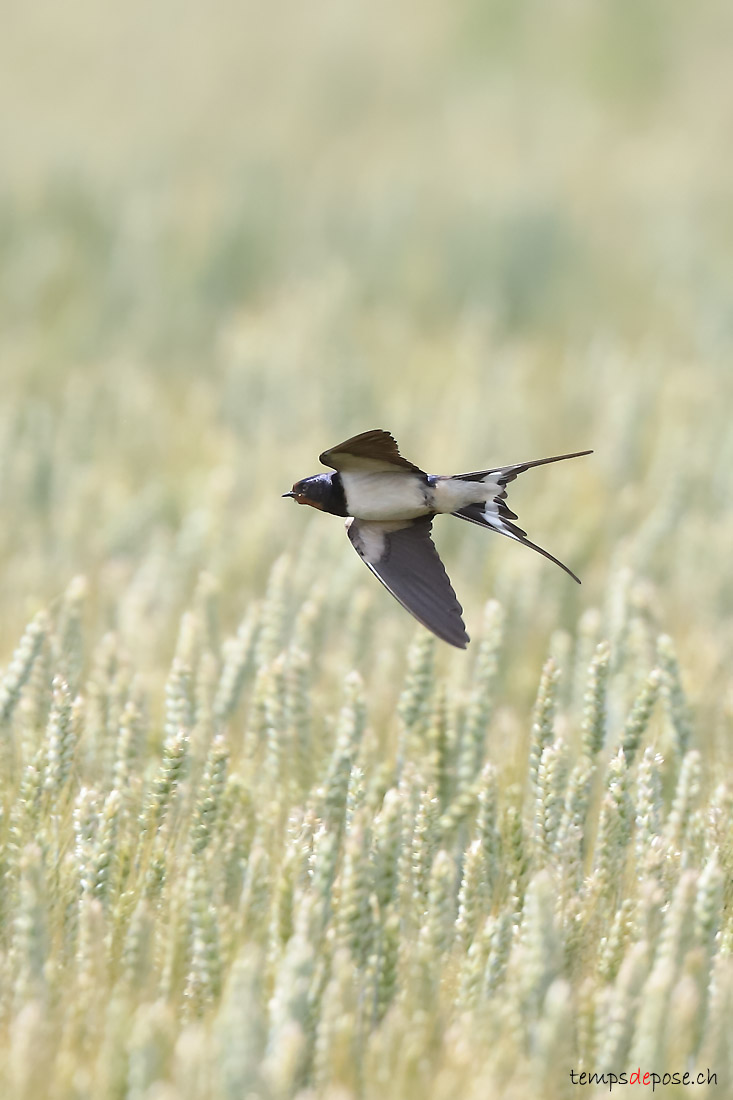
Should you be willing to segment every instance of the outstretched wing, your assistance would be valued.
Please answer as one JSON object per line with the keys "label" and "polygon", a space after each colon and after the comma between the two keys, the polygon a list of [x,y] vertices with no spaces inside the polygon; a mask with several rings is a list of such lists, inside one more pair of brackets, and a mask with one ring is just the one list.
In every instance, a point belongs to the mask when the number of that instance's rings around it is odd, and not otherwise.
{"label": "outstretched wing", "polygon": [[431,537],[432,517],[427,516],[409,521],[382,522],[355,520],[346,521],[348,536],[358,554],[387,589],[422,625],[446,642],[459,648],[465,648],[469,640],[462,618],[462,610]]}
{"label": "outstretched wing", "polygon": [[401,456],[396,441],[389,432],[382,430],[372,430],[353,437],[323,452],[319,457],[320,462],[339,471],[352,471],[383,472],[400,469],[423,473],[418,467]]}

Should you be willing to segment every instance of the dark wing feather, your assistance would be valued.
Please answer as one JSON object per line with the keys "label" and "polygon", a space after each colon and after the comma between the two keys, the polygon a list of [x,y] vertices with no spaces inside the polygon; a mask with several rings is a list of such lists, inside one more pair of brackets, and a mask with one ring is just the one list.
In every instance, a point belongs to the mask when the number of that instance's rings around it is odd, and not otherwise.
{"label": "dark wing feather", "polygon": [[433,517],[426,516],[405,524],[351,520],[347,525],[348,535],[357,552],[374,574],[397,600],[425,627],[446,642],[459,648],[465,648],[469,640],[462,618],[462,610],[440,558],[430,536]]}
{"label": "dark wing feather", "polygon": [[423,473],[418,467],[401,456],[396,441],[389,432],[382,430],[372,430],[353,437],[325,451],[318,458],[323,464],[340,471],[389,471],[395,467]]}

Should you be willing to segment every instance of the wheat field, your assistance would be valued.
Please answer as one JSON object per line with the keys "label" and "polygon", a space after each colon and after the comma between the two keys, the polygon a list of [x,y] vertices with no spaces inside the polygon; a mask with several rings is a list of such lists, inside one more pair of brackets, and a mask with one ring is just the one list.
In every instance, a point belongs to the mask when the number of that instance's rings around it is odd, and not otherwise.
{"label": "wheat field", "polygon": [[[246,4],[101,6],[78,0],[66,5],[8,6],[0,50],[0,938],[0,1096],[5,1100],[525,1100],[632,1094],[636,1084],[664,1097],[727,1096],[733,1088],[733,680],[733,389],[730,8],[725,2],[460,0],[455,4]],[[593,447],[592,457],[526,473],[509,490],[524,528],[583,577],[580,588],[542,557],[471,526],[438,518],[434,532],[473,637],[467,652],[452,651],[416,625],[362,567],[337,520],[280,499],[295,479],[317,472],[320,450],[375,426],[392,430],[407,457],[434,472],[458,472]]]}

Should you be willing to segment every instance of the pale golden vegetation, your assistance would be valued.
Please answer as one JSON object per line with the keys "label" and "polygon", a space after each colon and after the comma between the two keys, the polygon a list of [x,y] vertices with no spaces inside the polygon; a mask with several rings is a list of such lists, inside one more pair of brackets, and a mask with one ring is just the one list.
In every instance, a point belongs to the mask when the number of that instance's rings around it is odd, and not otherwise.
{"label": "pale golden vegetation", "polygon": [[[225,0],[179,12],[134,2],[106,15],[85,0],[44,14],[32,6],[9,15],[0,48],[4,177],[0,197],[0,1095],[8,1100],[473,1100],[577,1096],[569,1072],[716,1072],[718,1086],[659,1090],[663,1096],[724,1095],[732,1089],[733,663],[733,454],[730,302],[733,163],[725,155],[733,110],[726,3],[482,3],[242,8]],[[391,429],[409,458],[436,472],[455,472],[593,446],[593,457],[524,474],[508,498],[530,535],[580,573],[582,588],[525,548],[445,518],[434,529],[473,639],[466,654],[435,643],[376,585],[350,548],[339,520],[295,508],[279,494],[316,468],[319,451],[372,426]]]}

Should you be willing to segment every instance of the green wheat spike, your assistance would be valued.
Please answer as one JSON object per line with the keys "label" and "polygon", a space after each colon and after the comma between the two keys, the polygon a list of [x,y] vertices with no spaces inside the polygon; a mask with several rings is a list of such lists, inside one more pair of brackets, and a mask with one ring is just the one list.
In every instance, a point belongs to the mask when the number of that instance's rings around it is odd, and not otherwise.
{"label": "green wheat spike", "polygon": [[264,699],[265,721],[265,747],[264,774],[272,793],[271,805],[274,810],[280,792],[287,788],[290,769],[290,746],[287,741],[288,730],[286,724],[285,701],[285,681],[284,660],[281,656],[273,661],[269,668],[267,688]]}
{"label": "green wheat spike", "polygon": [[689,750],[682,759],[673,801],[664,829],[665,838],[672,852],[681,853],[690,826],[691,816],[700,793],[700,753],[696,750]]}
{"label": "green wheat spike", "polygon": [[314,1048],[313,1078],[317,1088],[322,1089],[334,1081],[346,1088],[357,1085],[359,1077],[359,1051],[355,975],[352,962],[346,951],[340,951],[334,956],[331,975],[323,997],[323,1005],[317,1027]]}
{"label": "green wheat spike", "polygon": [[311,703],[309,687],[312,670],[310,655],[299,648],[292,648],[287,651],[285,676],[286,680],[285,699],[286,719],[288,726],[288,740],[292,746],[296,765],[294,772],[296,780],[301,790],[308,790],[312,784],[315,747],[312,726]]}
{"label": "green wheat spike", "polygon": [[631,834],[633,814],[629,789],[628,765],[623,752],[619,751],[609,763],[601,805],[594,852],[595,875],[599,892],[610,896],[618,893],[621,887],[620,878],[626,858],[627,848]]}
{"label": "green wheat spike", "polygon": [[195,681],[201,649],[201,630],[200,623],[196,615],[191,611],[185,611],[181,617],[178,627],[178,634],[175,647],[174,658],[174,664],[187,671],[191,681]]}
{"label": "green wheat spike", "polygon": [[121,792],[113,788],[107,796],[102,807],[100,820],[91,860],[91,891],[104,905],[108,904],[113,891],[117,857],[117,843],[122,801]]}
{"label": "green wheat spike", "polygon": [[587,680],[583,702],[582,742],[585,755],[592,760],[604,745],[606,726],[606,703],[610,657],[610,645],[604,641],[598,645],[588,668]]}
{"label": "green wheat spike", "polygon": [[640,1005],[630,1055],[632,1062],[650,1064],[666,1054],[665,1034],[671,994],[677,978],[680,963],[690,938],[692,921],[691,912],[695,894],[697,875],[693,872],[685,872],[679,879],[664,918],[651,970],[640,993]]}
{"label": "green wheat spike", "polygon": [[315,950],[309,935],[310,916],[308,907],[314,903],[310,895],[302,907],[297,927],[287,945],[274,977],[274,987],[269,1006],[269,1030],[263,1064],[263,1076],[275,1093],[294,1091],[304,1083],[305,1073],[315,1039],[315,1022],[313,1016],[313,982],[316,966]]}
{"label": "green wheat spike", "polygon": [[214,1023],[214,1038],[222,1100],[236,1100],[241,1097],[255,1095],[262,1088],[261,1069],[266,1038],[265,1009],[263,1002],[263,972],[261,956],[250,946],[242,948],[232,963],[222,1000],[222,1005]]}
{"label": "green wheat spike", "polygon": [[640,994],[649,971],[650,959],[649,945],[643,941],[632,945],[624,957],[611,988],[603,991],[603,1005],[596,1015],[596,1057],[600,1072],[613,1072],[613,1067],[623,1063],[627,1059],[630,1045],[633,1039],[636,1016],[640,1006]]}
{"label": "green wheat spike", "polygon": [[447,851],[441,850],[436,855],[430,871],[427,893],[427,904],[421,929],[419,935],[418,948],[420,960],[427,973],[433,976],[439,972],[442,958],[451,946],[453,935],[453,926],[456,914],[456,871],[454,862]]}
{"label": "green wheat spike", "polygon": [[554,846],[556,859],[561,862],[565,870],[565,879],[572,890],[577,886],[581,873],[584,848],[586,821],[595,769],[593,764],[585,755],[581,757],[571,772],[567,784],[563,806]]}
{"label": "green wheat spike", "polygon": [[557,839],[562,818],[568,765],[566,747],[561,737],[557,738],[552,744],[546,745],[541,754],[537,777],[536,795],[533,828],[533,848],[537,866],[543,866],[548,862],[557,843]]}
{"label": "green wheat spike", "polygon": [[194,816],[191,832],[192,852],[196,855],[200,855],[210,843],[213,831],[221,806],[226,779],[226,775],[229,758],[229,750],[225,738],[221,735],[216,737],[211,746],[200,784],[200,790],[193,811]]}
{"label": "green wheat spike", "polygon": [[397,713],[408,730],[421,717],[430,694],[432,686],[435,650],[435,642],[433,636],[421,630],[416,634],[408,655],[408,667],[405,682],[398,704]]}
{"label": "green wheat spike", "polygon": [[351,768],[364,727],[364,706],[362,698],[362,685],[360,677],[353,672],[346,680],[346,699],[340,711],[336,729],[336,740],[321,794],[325,819],[334,827],[340,828],[344,819]]}
{"label": "green wheat spike", "polygon": [[256,631],[255,619],[250,611],[241,623],[235,636],[224,645],[223,664],[213,703],[213,713],[215,718],[221,721],[228,720],[238,705],[247,676],[253,663],[253,650]]}
{"label": "green wheat spike", "polygon": [[599,974],[603,982],[610,982],[614,980],[618,972],[624,956],[625,948],[631,932],[634,904],[631,898],[625,898],[615,912],[608,935],[602,937],[599,944]]}
{"label": "green wheat spike", "polygon": [[661,677],[658,670],[653,670],[645,680],[640,691],[635,700],[624,727],[621,738],[621,745],[628,763],[632,764],[644,733],[646,729],[659,692]]}
{"label": "green wheat spike", "polygon": [[209,747],[218,724],[213,712],[213,704],[218,672],[218,661],[212,650],[204,649],[199,656],[193,692],[193,709],[194,725],[192,741],[195,749],[193,755],[197,768],[203,764],[203,758]]}
{"label": "green wheat spike", "polygon": [[397,766],[400,771],[407,760],[417,760],[423,752],[424,725],[429,719],[429,708],[434,683],[435,637],[421,630],[416,635],[408,653],[408,665],[404,685],[398,701],[397,712],[401,725],[399,738]]}
{"label": "green wheat spike", "polygon": [[193,726],[193,703],[191,691],[191,672],[189,666],[176,657],[173,662],[165,688],[165,733],[167,738],[174,737],[180,730],[189,736]]}
{"label": "green wheat spike", "polygon": [[724,883],[724,877],[720,861],[720,854],[716,848],[711,855],[700,874],[694,908],[694,938],[708,953],[712,952],[715,939],[723,919],[722,907]]}
{"label": "green wheat spike", "polygon": [[211,573],[204,571],[199,575],[193,598],[193,604],[201,636],[200,640],[202,652],[217,652],[219,645],[219,609],[220,587],[219,581]]}
{"label": "green wheat spike", "polygon": [[492,763],[487,762],[482,770],[477,795],[477,809],[475,830],[480,846],[483,862],[483,877],[489,897],[500,875],[501,839],[499,830],[498,789],[498,771]]}
{"label": "green wheat spike", "polygon": [[146,987],[149,976],[152,959],[152,942],[154,934],[154,915],[147,899],[142,898],[137,904],[132,914],[122,947],[120,960],[121,968],[121,981],[131,994]]}
{"label": "green wheat spike", "polygon": [[260,613],[259,632],[256,647],[256,665],[260,667],[268,665],[282,649],[285,626],[287,581],[290,568],[290,564],[286,556],[282,556],[273,565],[269,576],[263,605]]}
{"label": "green wheat spike", "polygon": [[402,800],[399,789],[391,788],[386,793],[381,807],[374,821],[372,844],[372,860],[374,864],[374,880],[378,903],[381,910],[385,910],[389,905],[397,900],[397,893],[400,855],[403,841]]}
{"label": "green wheat spike", "polygon": [[594,655],[600,642],[599,636],[601,631],[602,618],[598,608],[588,608],[580,617],[578,622],[573,665],[572,704],[574,712],[582,710],[588,686],[588,670]]}
{"label": "green wheat spike", "polygon": [[660,839],[663,811],[662,790],[662,773],[663,759],[659,754],[655,754],[651,748],[646,748],[637,771],[637,789],[635,811],[635,847],[637,866],[641,871],[651,871],[663,856],[663,852],[659,843]]}
{"label": "green wheat spike", "polygon": [[144,832],[159,831],[168,813],[181,781],[185,770],[189,741],[186,729],[180,729],[169,735],[164,743],[162,760],[155,778],[148,792],[146,806],[141,816],[140,825]]}
{"label": "green wheat spike", "polygon": [[484,978],[492,940],[497,921],[494,916],[489,916],[477,931],[468,947],[461,964],[458,989],[455,1004],[456,1010],[460,1013],[473,1013],[479,1006],[484,992]]}
{"label": "green wheat spike", "polygon": [[56,648],[55,658],[61,669],[60,675],[67,683],[72,694],[78,692],[84,660],[83,625],[83,615],[89,595],[89,584],[87,578],[78,575],[70,583],[65,591],[58,617],[55,634]]}
{"label": "green wheat spike", "polygon": [[69,777],[75,755],[77,729],[76,724],[72,722],[72,710],[71,699],[68,684],[58,675],[53,681],[53,700],[46,731],[46,763],[44,781],[44,786],[55,802]]}
{"label": "green wheat spike", "polygon": [[528,882],[518,936],[515,979],[522,1011],[531,1017],[537,1014],[557,968],[562,951],[561,937],[554,915],[554,886],[552,877],[546,869],[535,874]]}
{"label": "green wheat spike", "polygon": [[212,885],[205,874],[203,864],[197,861],[191,864],[189,873],[187,907],[190,925],[190,961],[183,994],[184,1014],[189,1017],[202,1015],[219,997],[221,983],[220,941],[215,899],[212,895]]}
{"label": "green wheat spike", "polygon": [[426,724],[425,737],[425,755],[421,765],[427,780],[436,787],[442,807],[446,808],[454,782],[454,767],[455,731],[451,723],[445,686],[438,685]]}
{"label": "green wheat spike", "polygon": [[505,874],[509,879],[523,880],[529,865],[529,848],[521,810],[521,792],[518,786],[510,786],[505,791],[505,803],[500,823],[500,834],[502,847],[506,860]]}
{"label": "green wheat spike", "polygon": [[34,664],[38,658],[50,627],[50,621],[46,611],[40,611],[27,627],[0,682],[0,726],[9,722],[20,698],[20,694],[32,671]]}
{"label": "green wheat spike", "polygon": [[411,839],[411,867],[412,901],[416,921],[420,922],[428,893],[428,886],[431,869],[439,838],[439,807],[435,789],[428,787],[420,793],[414,820],[414,828]]}
{"label": "green wheat spike", "polygon": [[371,839],[371,830],[368,816],[366,812],[358,816],[345,839],[338,908],[336,917],[338,942],[345,944],[358,965],[364,966],[371,950],[374,936],[373,917],[370,898],[373,888],[373,870],[369,858]]}
{"label": "green wheat spike", "polygon": [[691,744],[692,733],[692,725],[690,709],[683,687],[677,658],[672,638],[668,635],[661,635],[657,641],[657,655],[661,671],[661,686],[666,710],[675,735],[675,746],[678,753],[683,756]]}
{"label": "green wheat spike", "polygon": [[483,763],[488,728],[493,707],[493,697],[500,653],[503,639],[504,613],[500,604],[493,600],[487,604],[484,614],[483,636],[480,643],[473,671],[471,690],[461,741],[457,765],[457,782],[460,790],[473,782]]}
{"label": "green wheat spike", "polygon": [[139,766],[142,748],[144,729],[142,712],[136,701],[130,698],[121,713],[111,780],[114,787],[122,793],[123,802],[128,813],[133,809],[136,787],[140,786]]}
{"label": "green wheat spike", "polygon": [[481,840],[477,839],[471,843],[464,855],[462,874],[458,895],[458,908],[456,922],[456,935],[464,953],[468,951],[475,937],[478,924],[487,904],[487,884],[483,874],[485,866]]}
{"label": "green wheat spike", "polygon": [[45,997],[47,990],[47,979],[45,965],[48,953],[48,939],[47,912],[43,890],[42,853],[38,845],[30,844],[24,851],[20,861],[20,889],[13,921],[11,955],[14,972],[13,992],[14,1012],[18,1011],[31,1000]]}
{"label": "green wheat spike", "polygon": [[549,657],[542,669],[533,716],[530,740],[529,765],[530,788],[534,794],[536,790],[538,773],[543,749],[554,739],[554,721],[557,691],[560,677],[560,672],[553,657]]}
{"label": "green wheat spike", "polygon": [[245,871],[244,882],[239,901],[239,918],[242,925],[248,928],[248,935],[252,943],[259,945],[264,944],[268,929],[271,898],[273,887],[270,870],[271,862],[266,849],[259,840],[255,839],[249,852]]}

